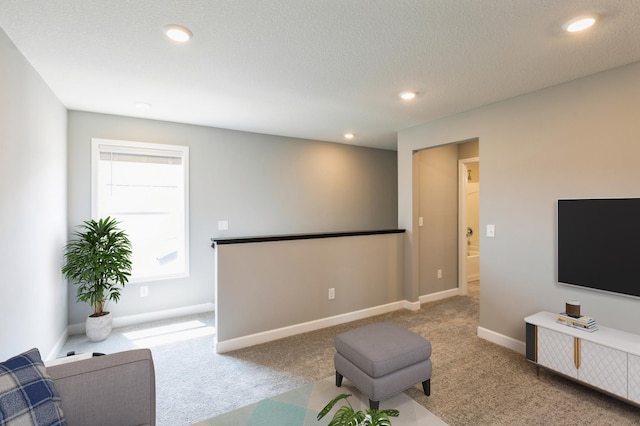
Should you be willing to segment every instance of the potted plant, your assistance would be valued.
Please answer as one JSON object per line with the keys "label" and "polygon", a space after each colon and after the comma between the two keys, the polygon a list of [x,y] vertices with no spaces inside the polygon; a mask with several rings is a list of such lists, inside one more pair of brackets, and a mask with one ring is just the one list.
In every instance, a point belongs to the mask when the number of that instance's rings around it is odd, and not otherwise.
{"label": "potted plant", "polygon": [[113,218],[109,217],[102,219],[84,221],[73,234],[75,238],[67,243],[64,255],[65,263],[62,269],[63,275],[70,281],[77,285],[77,301],[89,303],[93,309],[93,313],[88,316],[86,324],[86,333],[91,341],[102,341],[110,334],[112,326],[111,313],[104,310],[108,301],[118,302],[121,295],[120,291],[128,281],[131,274],[132,265],[131,258],[131,243],[126,233],[118,228],[119,223]]}
{"label": "potted plant", "polygon": [[317,420],[321,419],[330,412],[338,401],[343,399],[348,403],[338,409],[328,426],[392,426],[389,417],[398,417],[399,411],[395,409],[378,410],[372,409],[367,409],[366,412],[359,411],[355,411],[347,399],[352,394],[340,394],[327,404],[317,416]]}

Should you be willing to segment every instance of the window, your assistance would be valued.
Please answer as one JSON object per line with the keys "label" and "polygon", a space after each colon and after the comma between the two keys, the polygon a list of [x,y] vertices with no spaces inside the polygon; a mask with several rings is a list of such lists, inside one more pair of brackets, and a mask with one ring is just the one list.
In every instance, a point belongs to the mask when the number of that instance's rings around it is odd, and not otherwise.
{"label": "window", "polygon": [[182,146],[99,139],[92,139],[92,214],[95,219],[108,216],[115,217],[120,223],[121,228],[126,231],[132,242],[132,261],[133,265],[131,281],[143,281],[188,276],[188,147]]}

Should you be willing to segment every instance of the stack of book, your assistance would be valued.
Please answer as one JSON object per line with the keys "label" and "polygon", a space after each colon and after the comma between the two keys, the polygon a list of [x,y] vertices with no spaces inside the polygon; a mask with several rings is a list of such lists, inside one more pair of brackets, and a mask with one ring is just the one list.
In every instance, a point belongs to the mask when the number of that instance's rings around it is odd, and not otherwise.
{"label": "stack of book", "polygon": [[598,329],[594,318],[586,316],[574,317],[568,315],[564,312],[561,312],[558,317],[557,322],[561,323],[561,324],[591,332],[595,331]]}

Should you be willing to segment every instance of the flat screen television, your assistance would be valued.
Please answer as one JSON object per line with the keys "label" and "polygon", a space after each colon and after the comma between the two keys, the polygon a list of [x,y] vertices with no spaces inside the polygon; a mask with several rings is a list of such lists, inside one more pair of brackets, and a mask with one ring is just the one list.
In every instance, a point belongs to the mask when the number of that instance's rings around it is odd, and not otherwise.
{"label": "flat screen television", "polygon": [[557,254],[558,282],[632,296],[640,297],[640,198],[622,198],[618,199],[558,199],[557,214]]}

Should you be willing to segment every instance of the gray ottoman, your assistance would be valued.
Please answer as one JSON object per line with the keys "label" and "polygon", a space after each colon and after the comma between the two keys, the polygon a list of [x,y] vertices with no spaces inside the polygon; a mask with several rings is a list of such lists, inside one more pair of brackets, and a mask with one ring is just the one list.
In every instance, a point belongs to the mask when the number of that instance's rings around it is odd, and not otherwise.
{"label": "gray ottoman", "polygon": [[430,357],[432,351],[430,342],[422,337],[406,329],[391,323],[376,323],[357,328],[340,334],[335,337],[335,349],[334,362],[336,373],[336,386],[341,387],[343,377],[347,378],[358,390],[368,397],[371,409],[379,409],[379,401],[395,395],[421,382],[425,394],[430,396],[430,380],[432,372],[432,365]]}

